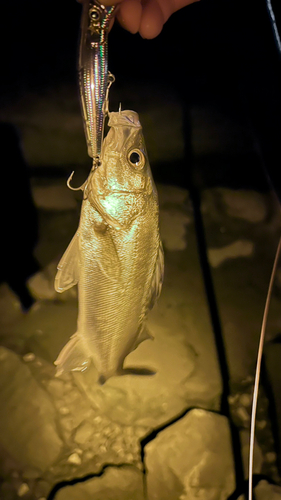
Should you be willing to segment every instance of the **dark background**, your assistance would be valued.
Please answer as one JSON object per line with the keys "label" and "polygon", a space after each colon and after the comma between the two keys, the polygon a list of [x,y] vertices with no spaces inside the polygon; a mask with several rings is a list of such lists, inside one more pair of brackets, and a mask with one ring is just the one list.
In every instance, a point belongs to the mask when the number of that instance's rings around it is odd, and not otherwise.
{"label": "dark background", "polygon": [[[270,173],[277,189],[279,189],[281,112],[281,84],[280,59],[266,7],[266,0],[202,0],[197,3],[187,7],[174,14],[166,24],[161,34],[155,40],[144,40],[138,35],[131,35],[116,24],[110,34],[109,57],[109,67],[116,77],[115,92],[121,98],[129,87],[133,88],[135,83],[149,85],[152,81],[160,86],[169,85],[180,97],[184,113],[185,145],[186,157],[191,158],[192,154],[189,113],[194,104],[213,103],[218,109],[251,128],[253,141],[263,164]],[[12,102],[29,91],[38,91],[60,82],[76,82],[77,43],[79,32],[81,5],[72,0],[51,0],[47,2],[28,0],[23,3],[17,0],[1,4],[1,48],[2,76],[0,82],[0,105]],[[233,161],[233,173],[219,166],[219,161],[208,162],[208,169],[203,160],[196,168],[201,183],[232,184],[237,187],[249,186],[263,189],[264,175],[251,168],[250,159],[246,157],[242,162]],[[180,167],[172,180],[176,183],[185,183],[183,171]],[[273,0],[273,5],[277,21],[280,21],[280,7],[277,11],[277,0]],[[162,169],[162,177],[165,182],[165,169]]]}

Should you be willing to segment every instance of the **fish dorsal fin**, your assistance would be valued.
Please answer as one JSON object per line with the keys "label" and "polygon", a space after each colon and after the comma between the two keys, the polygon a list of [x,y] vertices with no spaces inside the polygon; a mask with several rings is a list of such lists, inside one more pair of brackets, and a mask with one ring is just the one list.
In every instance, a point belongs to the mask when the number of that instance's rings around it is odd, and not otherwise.
{"label": "fish dorsal fin", "polygon": [[152,280],[149,300],[148,305],[148,309],[152,309],[159,297],[161,292],[164,276],[164,254],[162,242],[160,240],[159,245],[158,254],[155,266],[155,268]]}
{"label": "fish dorsal fin", "polygon": [[79,279],[79,236],[78,232],[76,232],[59,263],[57,268],[58,270],[55,279],[55,290],[60,293],[61,293],[70,288],[78,283]]}

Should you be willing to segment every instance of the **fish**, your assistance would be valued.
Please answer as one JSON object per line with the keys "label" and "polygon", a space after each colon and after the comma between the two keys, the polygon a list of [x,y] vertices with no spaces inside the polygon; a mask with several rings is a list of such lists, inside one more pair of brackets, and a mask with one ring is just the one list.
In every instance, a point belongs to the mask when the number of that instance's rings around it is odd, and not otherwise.
{"label": "fish", "polygon": [[78,283],[78,311],[77,330],[60,352],[55,362],[58,375],[65,371],[84,371],[92,361],[98,372],[101,384],[113,376],[122,374],[124,360],[142,341],[152,337],[146,326],[147,315],[159,298],[162,286],[164,273],[164,255],[159,230],[159,207],[157,191],[153,180],[138,114],[133,111],[122,111],[109,113],[109,131],[103,141],[99,165],[92,169],[83,189],[84,193],[78,229],[59,263],[55,283],[55,289],[59,294]]}

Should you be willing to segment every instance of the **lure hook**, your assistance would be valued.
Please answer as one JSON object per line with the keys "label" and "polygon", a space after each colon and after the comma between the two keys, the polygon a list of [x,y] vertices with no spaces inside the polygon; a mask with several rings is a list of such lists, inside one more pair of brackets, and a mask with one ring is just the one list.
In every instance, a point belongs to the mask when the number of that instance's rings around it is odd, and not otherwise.
{"label": "lure hook", "polygon": [[108,79],[107,86],[104,103],[102,108],[104,115],[108,115],[109,113],[109,91],[111,86],[115,81],[115,77],[112,73],[108,71]]}
{"label": "lure hook", "polygon": [[80,190],[84,191],[85,188],[87,184],[89,178],[91,174],[93,174],[97,168],[101,166],[100,156],[99,158],[98,154],[93,160],[93,165],[90,173],[88,177],[81,186],[77,187],[74,187],[70,184],[74,175],[75,171],[73,171],[67,180],[67,186],[70,190],[74,191],[78,191]]}
{"label": "lure hook", "polygon": [[67,181],[67,186],[70,190],[74,191],[78,191],[80,190],[84,191],[84,190],[87,180],[80,186],[75,188],[76,187],[72,187],[71,184],[70,184],[74,174],[74,172],[73,170]]}

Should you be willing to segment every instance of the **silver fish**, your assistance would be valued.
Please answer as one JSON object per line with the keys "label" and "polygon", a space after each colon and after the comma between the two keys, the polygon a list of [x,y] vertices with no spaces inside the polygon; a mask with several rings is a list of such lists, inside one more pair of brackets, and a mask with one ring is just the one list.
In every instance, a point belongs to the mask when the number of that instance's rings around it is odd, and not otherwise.
{"label": "silver fish", "polygon": [[122,372],[124,359],[141,342],[150,336],[145,327],[147,315],[159,296],[162,287],[164,263],[163,250],[159,233],[158,218],[159,212],[157,192],[153,180],[147,156],[141,127],[137,113],[130,111],[109,112],[109,131],[103,143],[100,161],[100,165],[91,172],[84,188],[84,196],[79,227],[58,266],[55,288],[60,293],[78,283],[79,309],[77,331],[62,350],[55,362],[58,372],[73,370],[84,371],[92,359],[102,381]]}

